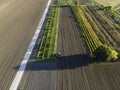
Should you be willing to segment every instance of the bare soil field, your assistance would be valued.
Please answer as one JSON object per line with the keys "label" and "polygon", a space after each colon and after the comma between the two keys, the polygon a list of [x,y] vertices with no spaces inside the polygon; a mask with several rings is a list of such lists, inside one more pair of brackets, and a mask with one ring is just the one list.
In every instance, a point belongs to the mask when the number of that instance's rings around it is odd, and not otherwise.
{"label": "bare soil field", "polygon": [[24,56],[25,53],[28,47],[36,29],[39,23],[39,21],[42,15],[44,10],[47,3],[47,0],[0,0],[0,90],[8,90],[14,78],[17,71],[15,68],[15,67],[20,65],[22,60],[23,60]]}
{"label": "bare soil field", "polygon": [[57,63],[55,62],[35,62],[35,60],[31,59],[30,58],[29,64],[28,62],[26,70],[22,78],[20,85],[19,85],[18,89],[27,90],[56,90],[56,84],[57,72],[56,74],[57,68]]}
{"label": "bare soil field", "polygon": [[81,32],[78,28],[72,13],[70,8],[68,7],[65,7],[61,8],[61,9],[59,25],[58,46],[57,49],[58,53],[60,50],[62,53],[62,57],[58,58],[57,59],[57,70],[58,68],[57,75],[57,83],[56,90],[119,90],[120,88],[120,81],[119,83],[120,75],[119,77],[120,73],[119,68],[120,68],[120,64],[119,62],[113,63],[93,63],[89,64],[90,58],[89,58],[87,50],[86,45],[83,38],[81,34]]}

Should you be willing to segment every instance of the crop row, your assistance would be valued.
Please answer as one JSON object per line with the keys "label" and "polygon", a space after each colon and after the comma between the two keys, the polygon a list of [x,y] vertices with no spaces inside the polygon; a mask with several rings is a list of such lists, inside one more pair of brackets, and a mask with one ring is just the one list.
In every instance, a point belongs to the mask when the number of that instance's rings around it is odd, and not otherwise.
{"label": "crop row", "polygon": [[[102,11],[96,10],[89,10],[86,6],[83,8],[81,9],[84,10],[84,14],[91,25],[96,34],[99,38],[99,39],[102,43],[107,45],[117,50],[119,50],[118,46],[117,48],[116,46],[117,42],[116,44],[115,40],[113,40],[113,39],[107,31],[109,30],[111,33],[111,28],[112,24],[111,26],[109,21],[107,24],[102,22],[102,24],[99,20],[100,18],[105,22],[108,20],[105,21],[105,20],[101,18],[101,16],[100,16],[95,13],[101,12]],[[90,7],[91,9],[94,7]],[[107,25],[109,22],[109,26]],[[102,13],[98,13],[100,14]],[[102,16],[103,17],[103,14]]]}
{"label": "crop row", "polygon": [[37,53],[37,58],[40,60],[54,60],[54,55],[56,52],[56,44],[57,38],[58,28],[58,24],[59,12],[59,8],[57,7],[51,7],[51,10],[49,14],[48,19],[45,25],[44,32],[44,33],[41,44],[39,50],[38,55]]}
{"label": "crop row", "polygon": [[98,38],[98,37],[94,32],[91,26],[87,20],[80,6],[72,6],[72,11],[73,9],[74,14],[76,17],[76,18],[81,30],[82,30],[83,37],[85,38],[87,45],[89,49],[91,55],[92,55],[95,49],[100,45],[101,45],[101,42]]}
{"label": "crop row", "polygon": [[113,47],[119,51],[120,51],[120,46],[119,48],[120,42],[120,34],[116,28],[115,26],[115,22],[114,22],[108,17],[102,13],[102,11],[95,10],[94,7],[89,6],[87,7],[89,11],[92,15],[90,15],[96,19],[96,22],[100,23],[97,25],[102,27],[101,28],[102,33],[107,39],[110,43],[112,47]]}
{"label": "crop row", "polygon": [[[111,43],[113,46],[114,43],[112,39],[111,41],[111,39],[107,33],[106,34],[106,29],[105,31],[103,26],[102,28],[100,21],[99,23],[95,16],[95,14],[92,14],[90,10],[89,12],[89,10],[86,6],[81,8],[83,9],[81,10],[84,10],[84,14],[91,25],[94,31],[98,36],[100,41],[104,44],[106,44],[110,46],[111,46]],[[98,18],[100,18],[99,16]],[[97,11],[96,10],[96,12],[97,12]]]}

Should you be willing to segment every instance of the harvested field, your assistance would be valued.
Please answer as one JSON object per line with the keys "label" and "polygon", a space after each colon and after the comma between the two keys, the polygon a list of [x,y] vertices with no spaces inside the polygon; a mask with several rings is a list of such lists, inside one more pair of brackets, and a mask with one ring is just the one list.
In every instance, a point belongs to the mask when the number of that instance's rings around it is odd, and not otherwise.
{"label": "harvested field", "polygon": [[[37,27],[39,23],[39,21],[42,15],[44,10],[47,3],[47,0],[0,0],[0,90],[8,90],[16,74],[17,69],[16,71],[15,67],[20,65],[22,60],[23,60],[24,56],[32,38]],[[4,7],[1,6],[3,5]]]}

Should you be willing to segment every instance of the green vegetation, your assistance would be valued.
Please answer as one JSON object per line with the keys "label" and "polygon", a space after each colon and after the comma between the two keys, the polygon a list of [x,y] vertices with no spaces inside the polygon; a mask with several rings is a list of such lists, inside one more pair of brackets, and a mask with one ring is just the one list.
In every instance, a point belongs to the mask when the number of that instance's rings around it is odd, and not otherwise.
{"label": "green vegetation", "polygon": [[38,54],[37,55],[38,60],[54,60],[55,56],[54,58],[54,54],[56,53],[56,44],[57,40],[58,26],[59,12],[59,8],[57,7],[51,7],[50,13],[48,19],[46,23],[45,27],[44,31],[45,29],[41,44],[39,50]]}
{"label": "green vegetation", "polygon": [[106,6],[111,5],[109,6],[115,7],[119,5],[120,4],[120,0],[92,0],[92,2],[97,2],[95,3],[101,4]]}
{"label": "green vegetation", "polygon": [[74,2],[74,3],[76,6],[79,5],[79,1],[77,0],[75,1]]}
{"label": "green vegetation", "polygon": [[93,53],[96,49],[97,48],[101,45],[101,43],[97,36],[94,32],[91,26],[87,20],[83,12],[82,11],[80,6],[77,6],[73,5],[72,8],[73,11],[75,16],[76,16],[76,18],[81,30],[82,30],[83,37],[85,38],[86,42],[90,52],[90,55],[93,56]]}
{"label": "green vegetation", "polygon": [[118,0],[92,0],[92,4],[95,6],[100,7],[98,8],[102,10],[113,19],[117,22],[116,23],[120,25],[120,11],[119,13],[120,5],[120,1]]}
{"label": "green vegetation", "polygon": [[117,10],[115,10],[111,7],[113,6],[105,6],[98,4],[94,6],[98,9],[96,10],[100,10],[104,11],[104,13],[110,17],[115,21],[117,26],[119,26],[120,29],[120,12]]}
{"label": "green vegetation", "polygon": [[[118,53],[114,50],[112,50],[109,46],[105,45],[102,44],[98,37],[95,33],[89,22],[89,20],[88,22],[83,12],[81,7],[80,6],[76,6],[76,4],[72,6],[72,11],[73,9],[74,15],[75,15],[80,28],[82,30],[82,34],[86,42],[89,49],[90,53],[91,56],[98,60],[107,61],[116,60],[118,57]],[[105,10],[110,10],[108,9],[112,7],[105,7]]]}
{"label": "green vegetation", "polygon": [[58,0],[58,4],[61,5],[67,5],[71,4],[71,0]]}
{"label": "green vegetation", "polygon": [[99,61],[103,60],[101,61],[107,61],[116,60],[118,57],[118,53],[114,50],[113,50],[109,47],[106,45],[102,45],[98,47],[94,52],[94,58],[97,60],[101,60]]}

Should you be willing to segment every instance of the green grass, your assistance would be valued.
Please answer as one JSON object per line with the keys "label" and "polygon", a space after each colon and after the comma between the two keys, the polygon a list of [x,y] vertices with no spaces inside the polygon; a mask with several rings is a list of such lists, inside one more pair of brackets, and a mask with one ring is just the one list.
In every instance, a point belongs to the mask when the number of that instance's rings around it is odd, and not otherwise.
{"label": "green grass", "polygon": [[120,19],[120,12],[116,11],[112,12],[114,13],[114,16]]}
{"label": "green grass", "polygon": [[59,12],[59,7],[51,7],[51,10],[47,21],[44,31],[45,29],[44,33],[40,47],[37,55],[37,59],[40,61],[50,61],[55,59],[54,55],[56,52],[56,45],[57,41],[58,27]]}
{"label": "green grass", "polygon": [[86,42],[89,49],[90,55],[92,56],[94,51],[95,51],[97,47],[98,47],[102,44],[98,38],[98,37],[93,30],[91,26],[87,20],[80,6],[72,6],[72,9],[76,18],[80,28],[82,30],[82,34]]}

